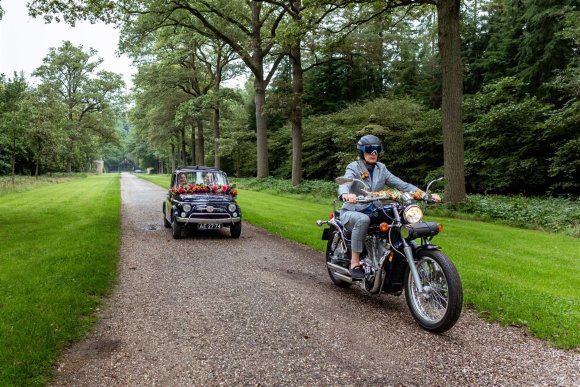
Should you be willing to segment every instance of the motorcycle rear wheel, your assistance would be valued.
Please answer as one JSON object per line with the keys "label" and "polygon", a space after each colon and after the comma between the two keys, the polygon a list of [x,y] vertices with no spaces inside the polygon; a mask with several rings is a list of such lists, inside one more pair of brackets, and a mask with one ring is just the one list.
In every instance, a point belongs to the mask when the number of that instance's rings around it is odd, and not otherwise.
{"label": "motorcycle rear wheel", "polygon": [[408,307],[417,323],[426,330],[437,333],[445,332],[453,327],[461,314],[463,299],[462,285],[457,271],[451,260],[442,252],[433,250],[421,251],[415,264],[423,285],[428,287],[427,293],[420,293],[408,267],[405,274],[405,295]]}
{"label": "motorcycle rear wheel", "polygon": [[[332,248],[332,242],[334,238],[338,231],[334,230],[330,232],[326,250],[326,262],[332,262],[332,256],[334,252]],[[328,273],[333,283],[338,286],[343,288],[347,288],[351,286],[351,283],[345,281],[335,276],[335,272],[327,266]]]}

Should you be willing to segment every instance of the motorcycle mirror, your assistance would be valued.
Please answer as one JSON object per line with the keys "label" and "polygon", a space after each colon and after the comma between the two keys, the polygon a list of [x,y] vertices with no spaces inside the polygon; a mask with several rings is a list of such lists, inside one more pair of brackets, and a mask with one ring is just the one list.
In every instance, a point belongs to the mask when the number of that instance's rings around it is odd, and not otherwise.
{"label": "motorcycle mirror", "polygon": [[441,177],[440,177],[428,183],[426,190],[426,192],[429,192],[430,188],[431,185],[437,182],[444,181],[445,179],[445,177],[443,176]]}
{"label": "motorcycle mirror", "polygon": [[346,177],[342,176],[344,177],[339,177],[335,179],[335,182],[340,185],[347,183],[353,182],[354,180],[354,179]]}

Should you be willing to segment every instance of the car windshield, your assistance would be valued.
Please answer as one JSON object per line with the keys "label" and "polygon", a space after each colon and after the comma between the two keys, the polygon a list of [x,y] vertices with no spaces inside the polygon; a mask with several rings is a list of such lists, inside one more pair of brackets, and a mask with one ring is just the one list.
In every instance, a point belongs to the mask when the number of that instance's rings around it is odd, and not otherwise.
{"label": "car windshield", "polygon": [[193,184],[220,185],[228,185],[228,181],[226,175],[220,172],[214,171],[193,171],[189,172],[182,172],[178,173],[175,183],[175,187]]}

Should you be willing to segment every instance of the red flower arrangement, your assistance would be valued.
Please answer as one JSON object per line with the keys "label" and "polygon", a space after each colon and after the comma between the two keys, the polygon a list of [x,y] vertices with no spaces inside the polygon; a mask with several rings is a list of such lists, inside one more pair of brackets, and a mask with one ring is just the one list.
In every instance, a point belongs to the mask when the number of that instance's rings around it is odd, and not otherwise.
{"label": "red flower arrangement", "polygon": [[227,194],[231,195],[235,197],[237,194],[237,190],[235,187],[228,185],[220,185],[208,184],[210,185],[202,184],[192,184],[181,187],[175,187],[171,188],[171,193],[176,194],[185,194],[204,193]]}

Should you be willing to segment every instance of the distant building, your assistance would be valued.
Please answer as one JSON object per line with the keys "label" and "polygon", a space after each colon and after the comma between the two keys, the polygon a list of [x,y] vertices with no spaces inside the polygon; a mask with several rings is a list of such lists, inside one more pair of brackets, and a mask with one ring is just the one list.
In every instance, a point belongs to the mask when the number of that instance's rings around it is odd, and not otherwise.
{"label": "distant building", "polygon": [[97,174],[101,174],[104,173],[104,161],[102,160],[94,160],[95,168]]}
{"label": "distant building", "polygon": [[135,170],[136,168],[134,162],[128,159],[125,159],[119,163],[119,171],[124,172],[130,172]]}

